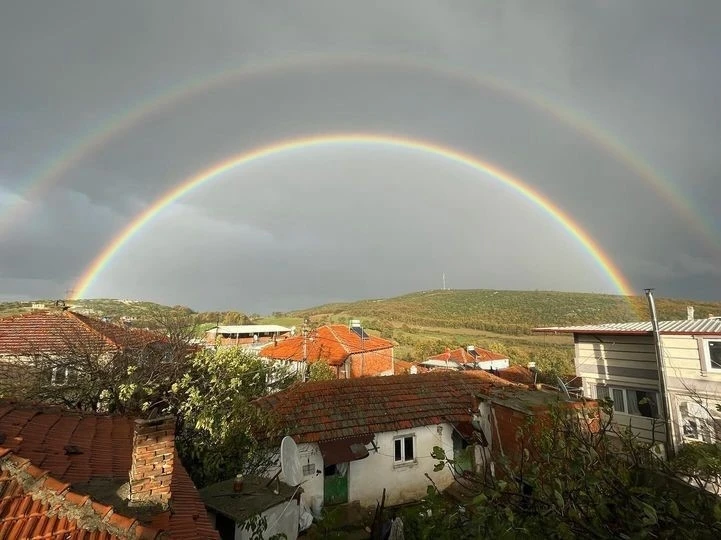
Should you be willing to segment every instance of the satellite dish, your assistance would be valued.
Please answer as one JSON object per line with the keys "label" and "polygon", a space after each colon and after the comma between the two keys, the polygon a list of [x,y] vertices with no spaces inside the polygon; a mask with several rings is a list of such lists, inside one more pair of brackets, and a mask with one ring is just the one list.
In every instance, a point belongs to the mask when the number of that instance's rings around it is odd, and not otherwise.
{"label": "satellite dish", "polygon": [[566,385],[561,378],[557,376],[558,387],[560,391],[564,393],[567,400],[570,401],[572,400],[570,394]]}
{"label": "satellite dish", "polygon": [[298,448],[294,440],[290,436],[286,436],[281,440],[280,451],[280,457],[281,469],[285,478],[285,482],[291,486],[296,486],[301,483],[303,476]]}

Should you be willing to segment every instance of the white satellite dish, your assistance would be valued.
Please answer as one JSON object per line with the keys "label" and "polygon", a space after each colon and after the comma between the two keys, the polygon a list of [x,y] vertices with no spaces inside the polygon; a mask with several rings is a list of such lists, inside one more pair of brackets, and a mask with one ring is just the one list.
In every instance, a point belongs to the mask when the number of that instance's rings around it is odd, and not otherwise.
{"label": "white satellite dish", "polygon": [[280,461],[281,467],[286,483],[291,486],[298,486],[302,481],[303,475],[298,448],[294,440],[290,436],[286,436],[281,440],[280,451]]}

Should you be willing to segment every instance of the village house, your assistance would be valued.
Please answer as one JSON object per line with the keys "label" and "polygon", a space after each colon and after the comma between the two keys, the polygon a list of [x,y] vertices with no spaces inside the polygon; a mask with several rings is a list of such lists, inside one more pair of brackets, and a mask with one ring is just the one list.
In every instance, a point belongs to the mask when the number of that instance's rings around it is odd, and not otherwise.
{"label": "village house", "polygon": [[445,352],[430,357],[420,363],[421,366],[431,369],[452,369],[456,370],[465,369],[472,369],[495,370],[508,368],[510,364],[509,359],[505,356],[486,349],[476,347],[469,344],[466,348],[460,347],[452,350],[448,347]]}
{"label": "village house", "polygon": [[209,346],[228,346],[241,347],[253,350],[258,350],[264,346],[277,341],[282,340],[292,335],[295,330],[277,325],[220,325],[208,330],[205,334],[205,343]]}
{"label": "village house", "polygon": [[[550,404],[568,398],[555,390],[510,382],[480,370],[459,372],[441,371],[421,374],[363,378],[304,383],[260,399],[256,404],[273,415],[282,432],[297,441],[303,474],[302,503],[309,508],[357,501],[363,506],[376,505],[385,487],[387,504],[394,505],[418,500],[424,496],[430,479],[442,490],[448,487],[455,481],[450,469],[434,470],[437,460],[431,455],[435,446],[441,447],[449,458],[454,458],[466,469],[484,470],[502,455],[515,460],[519,451],[516,433],[529,417],[547,414]],[[570,399],[574,406],[581,403]]]}
{"label": "village house", "polygon": [[0,538],[74,538],[95,538],[105,540],[171,538],[176,539],[217,539],[218,535],[210,523],[200,496],[177,455],[174,444],[175,418],[135,419],[123,416],[82,413],[54,407],[0,401]]}
{"label": "village house", "polygon": [[260,356],[290,365],[296,371],[304,373],[308,365],[318,361],[323,361],[333,368],[338,378],[350,378],[367,376],[390,375],[394,374],[394,346],[392,341],[367,334],[358,320],[352,320],[348,326],[340,324],[324,325],[304,335],[294,336],[262,348],[259,352]]}
{"label": "village house", "polygon": [[[663,417],[664,406],[659,385],[659,368],[651,322],[633,322],[564,327],[536,328],[536,332],[572,334],[574,338],[576,375],[582,380],[584,395],[594,398],[612,398],[615,420],[619,425],[629,426],[640,439],[648,442],[665,443],[666,423]],[[695,441],[713,442],[721,439],[721,414],[716,407],[721,404],[721,318],[695,319],[690,308],[688,320],[659,321],[661,365],[666,380],[672,445],[676,448],[684,442]]]}
{"label": "village house", "polygon": [[[63,307],[53,309],[33,311],[28,313],[0,318],[0,391],[2,387],[2,381],[15,376],[20,372],[27,375],[23,362],[29,363],[38,358],[58,359],[72,355],[94,355],[100,358],[126,351],[146,351],[161,355],[167,344],[167,338],[160,334],[138,329],[128,328],[81,315]],[[73,375],[72,367],[58,360],[47,375],[49,384],[63,384]]]}

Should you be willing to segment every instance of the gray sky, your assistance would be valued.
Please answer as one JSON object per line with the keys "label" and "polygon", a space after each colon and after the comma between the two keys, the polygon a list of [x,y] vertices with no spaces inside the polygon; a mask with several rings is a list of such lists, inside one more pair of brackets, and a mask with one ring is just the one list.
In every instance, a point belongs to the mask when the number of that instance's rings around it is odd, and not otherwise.
{"label": "gray sky", "polygon": [[[659,295],[720,300],[721,259],[721,3],[716,0],[521,1],[267,2],[215,1],[24,1],[3,6],[0,26],[0,300],[63,297],[105,245],[140,212],[178,183],[232,155],[294,137],[347,132],[376,133],[429,141],[493,162],[548,197],[581,225],[611,257],[636,290],[653,285]],[[343,145],[283,153],[239,167],[183,197],[152,220],[120,250],[88,290],[92,297],[141,298],[202,309],[285,310],[336,300],[386,296],[440,287],[443,271],[451,288],[547,289],[616,292],[612,282],[587,251],[542,209],[490,176],[427,153],[381,145]],[[639,163],[667,183],[666,192],[639,172]],[[587,121],[583,129],[560,120],[573,112]]]}

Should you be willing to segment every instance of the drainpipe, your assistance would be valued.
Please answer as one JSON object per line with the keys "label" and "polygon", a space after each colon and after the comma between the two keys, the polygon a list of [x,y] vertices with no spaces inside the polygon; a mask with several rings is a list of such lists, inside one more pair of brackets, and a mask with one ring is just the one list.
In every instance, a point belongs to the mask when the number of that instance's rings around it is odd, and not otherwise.
{"label": "drainpipe", "polygon": [[655,303],[652,288],[643,289],[646,294],[651,315],[652,325],[654,338],[655,352],[659,377],[659,388],[665,423],[667,458],[673,458],[675,451],[673,432],[673,424],[671,416],[671,410],[670,399],[667,390],[666,375],[663,358],[663,353]]}

